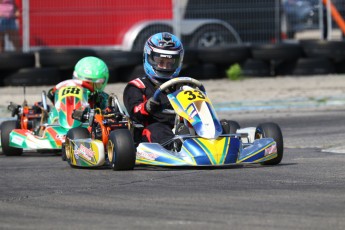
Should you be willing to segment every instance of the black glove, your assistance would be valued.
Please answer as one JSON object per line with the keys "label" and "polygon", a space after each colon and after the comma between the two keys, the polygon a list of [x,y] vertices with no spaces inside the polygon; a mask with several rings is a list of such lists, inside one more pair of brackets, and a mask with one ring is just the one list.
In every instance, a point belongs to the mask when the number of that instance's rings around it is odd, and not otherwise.
{"label": "black glove", "polygon": [[8,105],[8,110],[11,111],[11,116],[14,117],[15,115],[19,115],[20,110],[18,110],[22,107],[21,106],[16,104],[12,102],[11,101],[9,107]]}
{"label": "black glove", "polygon": [[146,102],[145,107],[145,108],[148,113],[152,113],[162,110],[162,106],[160,102],[153,99],[155,98],[152,97]]}
{"label": "black glove", "polygon": [[74,110],[72,114],[72,118],[81,122],[85,122],[88,118],[88,109],[83,109],[85,110],[79,109],[78,110]]}
{"label": "black glove", "polygon": [[48,91],[47,96],[54,105],[54,97],[55,93],[53,92],[53,88],[52,88]]}

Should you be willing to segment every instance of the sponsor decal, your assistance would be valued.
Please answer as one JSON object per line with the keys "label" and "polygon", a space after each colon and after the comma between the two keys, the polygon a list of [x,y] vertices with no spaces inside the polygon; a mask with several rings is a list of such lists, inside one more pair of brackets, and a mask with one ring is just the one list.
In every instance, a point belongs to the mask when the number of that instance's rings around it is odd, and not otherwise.
{"label": "sponsor decal", "polygon": [[172,58],[172,55],[169,55],[161,54],[160,57],[171,58]]}
{"label": "sponsor decal", "polygon": [[265,149],[265,153],[264,156],[265,156],[277,153],[277,148],[275,144],[269,147],[270,148]]}
{"label": "sponsor decal", "polygon": [[65,135],[57,134],[55,139],[57,139],[61,141],[61,142],[65,142],[66,135],[65,137]]}
{"label": "sponsor decal", "polygon": [[22,145],[22,144],[24,140],[24,138],[17,136],[13,136],[11,140],[14,144],[21,145]]}
{"label": "sponsor decal", "polygon": [[80,145],[78,149],[76,149],[74,153],[77,159],[79,158],[79,156],[83,157],[90,161],[91,161],[95,154],[92,150],[93,149],[90,149],[83,145]]}
{"label": "sponsor decal", "polygon": [[154,160],[158,158],[160,156],[157,154],[148,152],[140,151],[139,152],[138,151],[136,155],[138,159],[139,158],[150,160]]}

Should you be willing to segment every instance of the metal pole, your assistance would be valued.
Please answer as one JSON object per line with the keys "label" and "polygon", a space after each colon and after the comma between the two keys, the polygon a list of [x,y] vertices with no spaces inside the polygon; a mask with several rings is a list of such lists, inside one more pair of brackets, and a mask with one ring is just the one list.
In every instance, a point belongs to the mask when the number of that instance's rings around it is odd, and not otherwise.
{"label": "metal pole", "polygon": [[29,52],[30,50],[30,43],[29,45],[30,37],[30,32],[29,13],[29,0],[22,0],[22,23],[23,29],[22,27],[23,39],[23,52]]}
{"label": "metal pole", "polygon": [[281,42],[281,2],[280,0],[276,0],[275,3],[275,34],[276,42],[279,43]]}
{"label": "metal pole", "polygon": [[180,1],[178,0],[172,0],[173,8],[173,29],[174,35],[181,39],[181,16],[182,16],[180,12],[181,12],[180,8]]}
{"label": "metal pole", "polygon": [[327,30],[326,32],[327,27],[325,27],[325,22],[324,18],[325,18],[324,12],[325,6],[323,4],[322,0],[319,0],[319,27],[320,35],[320,39],[325,39],[327,36]]}
{"label": "metal pole", "polygon": [[331,40],[332,28],[332,24],[331,9],[331,0],[328,0],[327,2],[327,6],[326,11],[327,9],[326,13],[327,11],[327,40]]}

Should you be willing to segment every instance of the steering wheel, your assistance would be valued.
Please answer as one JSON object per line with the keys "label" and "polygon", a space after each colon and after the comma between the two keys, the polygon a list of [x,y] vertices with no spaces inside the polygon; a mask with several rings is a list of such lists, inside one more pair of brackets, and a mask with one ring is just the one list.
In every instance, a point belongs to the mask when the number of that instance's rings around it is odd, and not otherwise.
{"label": "steering wheel", "polygon": [[[170,88],[177,85],[181,85],[183,84],[192,86],[197,87],[202,91],[205,92],[205,89],[201,82],[198,81],[198,80],[188,77],[177,77],[179,78],[174,78],[162,84],[155,92],[153,96],[153,99],[158,102],[159,98],[161,94],[167,95],[167,94],[171,93],[169,88]],[[162,113],[167,114],[175,114],[175,111],[170,109],[164,109],[162,112]]]}
{"label": "steering wheel", "polygon": [[187,84],[191,86],[197,87],[203,92],[205,92],[205,89],[201,82],[198,81],[198,80],[188,77],[177,77],[179,78],[174,78],[162,84],[155,92],[153,97],[155,101],[158,101],[159,97],[162,93],[166,95],[170,93],[169,87],[170,88],[176,85]]}

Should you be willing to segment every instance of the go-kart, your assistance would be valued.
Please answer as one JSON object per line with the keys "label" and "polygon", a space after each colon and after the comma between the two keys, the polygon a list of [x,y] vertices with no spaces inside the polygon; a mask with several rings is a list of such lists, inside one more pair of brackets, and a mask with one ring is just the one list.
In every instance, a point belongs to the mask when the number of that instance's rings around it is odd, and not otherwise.
{"label": "go-kart", "polygon": [[132,127],[133,123],[132,122],[121,107],[120,103],[115,95],[110,95],[108,102],[108,107],[104,110],[97,108],[86,110],[76,110],[72,115],[74,119],[82,121],[88,120],[89,124],[87,128],[83,127],[78,127],[70,129],[66,135],[65,148],[66,159],[70,166],[75,167],[96,167],[109,166],[115,170],[130,170],[134,168],[136,155],[135,144],[132,138],[133,135],[130,130],[134,130]]}
{"label": "go-kart", "polygon": [[1,141],[3,153],[8,156],[21,155],[23,150],[52,151],[56,151],[60,152],[65,139],[65,135],[70,128],[81,126],[82,122],[72,119],[72,113],[74,109],[83,108],[88,106],[88,95],[94,89],[89,85],[79,85],[63,85],[56,90],[54,98],[54,105],[50,111],[49,111],[47,103],[46,93],[42,91],[42,102],[38,103],[42,105],[39,110],[41,114],[33,111],[28,106],[18,106],[11,103],[12,114],[16,114],[19,118],[15,120],[6,121],[1,124]]}
{"label": "go-kart", "polygon": [[[73,128],[66,135],[66,153],[68,161],[71,166],[86,167],[97,167],[109,164],[115,170],[131,170],[136,165],[169,166],[216,166],[249,163],[256,163],[272,165],[279,164],[283,156],[283,139],[281,131],[278,125],[274,123],[264,123],[257,126],[240,129],[238,122],[218,119],[211,103],[205,92],[204,88],[200,82],[188,77],[179,77],[171,80],[161,85],[154,94],[154,99],[158,100],[160,93],[166,93],[174,110],[166,110],[162,112],[176,114],[175,126],[174,130],[175,134],[174,138],[162,144],[156,143],[136,142],[141,134],[142,126],[133,122],[120,110],[122,119],[113,119],[116,123],[125,123],[126,125],[116,125],[112,128],[107,127],[108,120],[104,114],[91,112],[91,115],[86,115],[90,122],[89,128]],[[103,134],[97,137],[97,130]]]}
{"label": "go-kart", "polygon": [[219,120],[202,84],[198,81],[194,79],[186,77],[180,77],[168,81],[161,85],[156,91],[153,98],[157,101],[161,93],[166,94],[176,114],[175,127],[175,137],[168,141],[162,144],[156,143],[140,143],[137,148],[136,161],[136,165],[173,166],[214,166],[249,163],[258,163],[272,165],[279,164],[283,156],[283,139],[281,130],[277,124],[273,123],[264,123],[257,126],[241,129],[238,123],[234,121]]}

